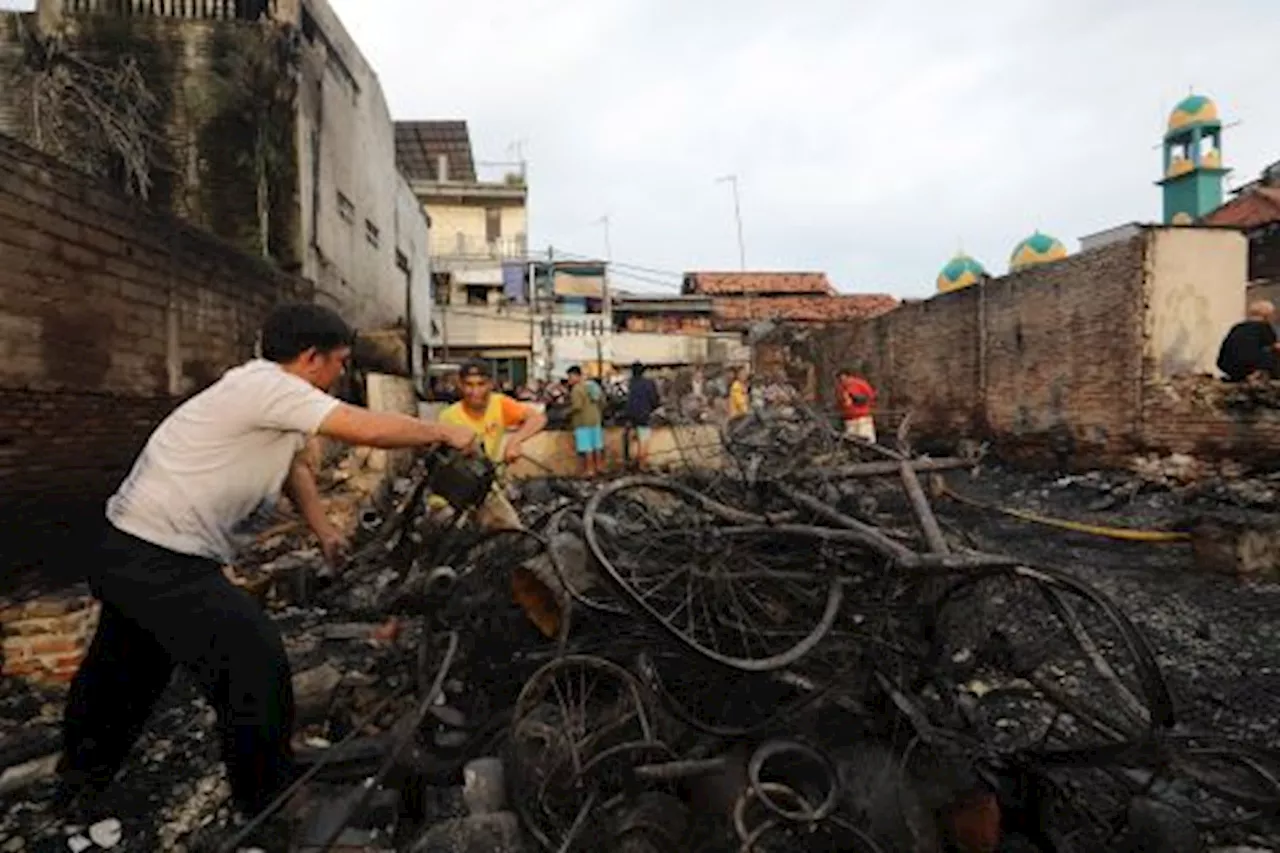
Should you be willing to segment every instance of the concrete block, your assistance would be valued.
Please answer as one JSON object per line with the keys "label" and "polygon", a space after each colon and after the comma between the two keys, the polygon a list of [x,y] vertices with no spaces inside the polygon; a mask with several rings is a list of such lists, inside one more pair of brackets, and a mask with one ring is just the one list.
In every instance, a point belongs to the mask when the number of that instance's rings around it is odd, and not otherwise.
{"label": "concrete block", "polygon": [[1275,579],[1280,578],[1280,530],[1275,527],[1274,522],[1263,518],[1254,519],[1244,516],[1230,518],[1219,516],[1201,518],[1191,525],[1193,560],[1198,569],[1236,577]]}
{"label": "concrete block", "polygon": [[[406,378],[372,372],[366,376],[366,397],[368,408],[372,411],[401,413],[412,416],[418,414],[418,399],[412,381]],[[375,472],[402,473],[412,464],[413,451],[395,451],[371,450],[368,456],[367,467]]]}

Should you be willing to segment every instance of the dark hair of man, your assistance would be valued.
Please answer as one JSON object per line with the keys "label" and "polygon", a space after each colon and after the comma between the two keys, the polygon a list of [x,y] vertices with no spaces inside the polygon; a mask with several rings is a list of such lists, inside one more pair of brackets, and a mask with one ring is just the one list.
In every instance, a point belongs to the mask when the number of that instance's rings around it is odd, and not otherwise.
{"label": "dark hair of man", "polygon": [[459,377],[463,379],[474,376],[477,376],[484,379],[492,379],[491,372],[488,362],[480,359],[470,359],[463,363],[459,371]]}
{"label": "dark hair of man", "polygon": [[644,365],[639,362],[634,362],[631,367],[631,372],[634,377],[638,377],[643,376],[645,369]]}
{"label": "dark hair of man", "polygon": [[296,303],[282,305],[274,309],[263,324],[261,340],[262,357],[275,363],[288,364],[313,347],[320,353],[328,353],[341,348],[354,346],[357,333],[335,312],[325,307],[313,304]]}
{"label": "dark hair of man", "polygon": [[567,374],[570,376],[581,376],[582,372],[581,368],[577,366],[573,366],[568,369]]}

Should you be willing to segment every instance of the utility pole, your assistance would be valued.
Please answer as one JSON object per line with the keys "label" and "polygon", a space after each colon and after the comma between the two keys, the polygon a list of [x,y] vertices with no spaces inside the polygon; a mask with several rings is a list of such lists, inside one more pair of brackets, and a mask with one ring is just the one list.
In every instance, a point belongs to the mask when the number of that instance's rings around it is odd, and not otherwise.
{"label": "utility pole", "polygon": [[544,322],[543,347],[547,380],[549,381],[552,373],[554,349],[554,338],[556,331],[554,322],[555,306],[555,285],[554,248],[550,244],[547,250],[547,257],[546,280],[548,288],[548,297],[546,301],[546,318]]}
{"label": "utility pole", "polygon": [[602,326],[598,329],[597,344],[597,375],[602,378],[603,374],[602,346],[600,336],[612,331],[612,302],[609,275],[612,258],[610,227],[610,218],[608,213],[596,221],[603,226],[606,255],[606,262],[602,279]]}
{"label": "utility pole", "polygon": [[606,214],[596,221],[595,223],[603,226],[604,235],[605,255],[606,260],[612,262],[612,256],[610,226],[610,217]]}
{"label": "utility pole", "polygon": [[746,271],[745,254],[745,248],[740,203],[738,177],[735,173],[717,179],[716,183],[729,183],[732,189],[737,236],[741,271]]}

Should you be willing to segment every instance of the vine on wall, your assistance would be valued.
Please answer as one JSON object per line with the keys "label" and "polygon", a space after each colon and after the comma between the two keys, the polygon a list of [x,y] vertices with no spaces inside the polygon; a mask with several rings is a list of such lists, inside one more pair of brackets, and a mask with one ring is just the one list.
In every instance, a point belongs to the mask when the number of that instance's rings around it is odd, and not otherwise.
{"label": "vine on wall", "polygon": [[21,60],[13,71],[13,85],[22,89],[28,110],[33,146],[84,172],[113,182],[131,195],[148,200],[153,187],[155,171],[162,167],[166,143],[155,130],[162,105],[152,92],[135,56],[122,54],[109,64],[95,62],[70,50],[61,34],[43,35],[19,19],[18,32],[22,47]]}

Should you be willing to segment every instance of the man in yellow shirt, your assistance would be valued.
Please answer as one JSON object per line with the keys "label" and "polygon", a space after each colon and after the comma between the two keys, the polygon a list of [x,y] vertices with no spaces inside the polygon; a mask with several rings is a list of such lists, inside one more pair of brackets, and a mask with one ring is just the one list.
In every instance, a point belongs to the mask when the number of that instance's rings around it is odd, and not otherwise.
{"label": "man in yellow shirt", "polygon": [[749,412],[749,395],[746,380],[746,372],[744,368],[738,368],[731,374],[732,380],[728,390],[728,413],[731,420],[745,415]]}
{"label": "man in yellow shirt", "polygon": [[[446,425],[466,427],[474,430],[480,440],[485,455],[495,463],[513,463],[523,455],[523,443],[544,429],[547,423],[545,414],[504,394],[494,392],[492,378],[487,363],[475,359],[464,364],[459,374],[459,380],[462,399],[441,412],[439,422]],[[477,514],[477,522],[489,529],[517,529],[521,527],[518,515],[501,491],[495,490]]]}
{"label": "man in yellow shirt", "polygon": [[[486,362],[475,360],[464,364],[459,374],[461,400],[442,411],[438,419],[443,425],[467,427],[475,431],[488,458],[495,463],[513,463],[522,456],[524,442],[544,429],[547,423],[545,414],[506,395],[494,391],[491,373]],[[544,636],[555,637],[562,626],[563,596],[556,593],[560,586],[554,577],[536,574],[531,565],[517,565],[512,572],[512,596]],[[495,487],[477,513],[475,522],[483,528],[493,530],[516,530],[524,528],[519,515],[499,486]],[[432,504],[439,510],[445,509],[437,499]]]}

